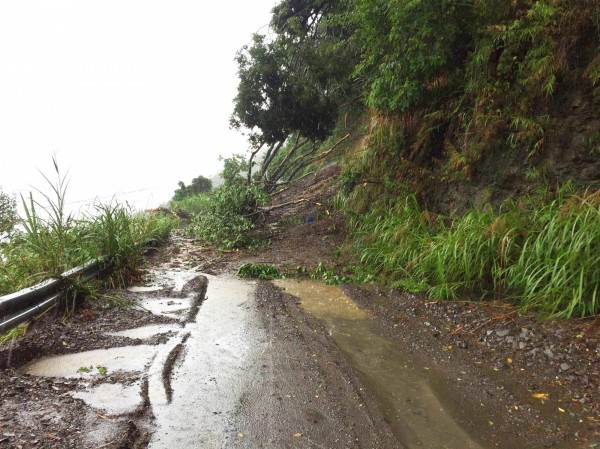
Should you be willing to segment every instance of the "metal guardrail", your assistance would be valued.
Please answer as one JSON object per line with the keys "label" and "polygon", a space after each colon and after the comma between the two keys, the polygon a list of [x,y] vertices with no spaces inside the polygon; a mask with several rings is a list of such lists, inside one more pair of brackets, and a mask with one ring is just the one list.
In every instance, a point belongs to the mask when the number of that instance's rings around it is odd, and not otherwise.
{"label": "metal guardrail", "polygon": [[[105,259],[99,259],[64,272],[60,277],[47,280],[33,286],[5,296],[0,296],[0,333],[3,333],[45,311],[57,303],[65,293],[70,281],[77,279],[85,282],[105,274],[111,269],[111,264],[107,263]],[[144,252],[156,247],[160,241],[152,239],[143,243]]]}
{"label": "metal guardrail", "polygon": [[81,266],[72,269],[64,273],[58,278],[49,279],[34,286],[26,288],[17,292],[0,297],[0,333],[6,332],[12,328],[43,312],[52,306],[56,304],[65,293],[70,280],[79,279],[84,282],[101,275],[108,269],[108,265],[102,260],[87,263]]}

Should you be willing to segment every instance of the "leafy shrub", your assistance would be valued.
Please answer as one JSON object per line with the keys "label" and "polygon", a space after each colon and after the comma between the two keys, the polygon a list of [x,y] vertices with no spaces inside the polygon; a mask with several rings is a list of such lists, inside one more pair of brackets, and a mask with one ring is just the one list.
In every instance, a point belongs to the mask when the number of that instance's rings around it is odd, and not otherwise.
{"label": "leafy shrub", "polygon": [[246,187],[242,185],[223,185],[212,193],[206,209],[194,217],[188,227],[188,233],[201,240],[210,244],[216,244],[225,249],[239,249],[249,243],[248,233],[255,227],[251,217],[255,207],[265,201],[263,192],[256,186]]}
{"label": "leafy shrub", "polygon": [[251,263],[246,263],[240,267],[237,273],[239,277],[246,278],[251,278],[263,280],[269,280],[278,279],[282,277],[281,272],[274,266],[269,264]]}
{"label": "leafy shrub", "polygon": [[201,211],[192,220],[188,226],[187,233],[209,244],[216,244],[225,249],[235,249],[243,247],[249,243],[249,232],[255,227],[253,219],[257,217],[257,207],[267,202],[267,196],[260,186],[253,184],[249,184],[243,175],[247,167],[247,161],[241,156],[238,155],[225,159],[222,175],[224,184],[212,192],[203,202]]}
{"label": "leafy shrub", "polygon": [[337,274],[332,270],[326,267],[321,260],[311,275],[311,278],[317,280],[323,280],[326,284],[330,285],[334,285],[356,283],[356,279],[350,277],[344,276]]}

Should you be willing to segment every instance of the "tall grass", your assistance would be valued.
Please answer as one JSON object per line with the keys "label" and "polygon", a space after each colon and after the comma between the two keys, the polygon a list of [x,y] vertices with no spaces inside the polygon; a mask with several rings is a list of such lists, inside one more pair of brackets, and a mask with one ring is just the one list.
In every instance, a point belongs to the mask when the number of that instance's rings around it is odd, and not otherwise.
{"label": "tall grass", "polygon": [[51,195],[36,191],[43,200],[37,200],[32,193],[26,199],[22,197],[24,214],[20,219],[22,231],[14,234],[9,243],[5,243],[0,246],[0,294],[10,293],[50,277],[55,277],[72,268],[93,260],[103,258],[112,264],[114,268],[111,280],[113,285],[120,286],[127,282],[135,273],[141,262],[142,247],[149,240],[165,240],[176,223],[175,217],[136,213],[116,202],[96,205],[96,213],[77,218],[66,212],[66,196],[68,183],[54,160],[54,165],[57,181],[53,183],[44,175],[45,179],[51,188]]}
{"label": "tall grass", "polygon": [[70,267],[89,260],[92,254],[86,253],[86,245],[79,244],[85,231],[84,226],[65,211],[65,201],[68,184],[66,175],[61,175],[59,168],[55,160],[53,160],[57,182],[52,182],[46,175],[42,174],[52,192],[53,196],[46,194],[41,189],[36,189],[43,202],[35,199],[31,192],[27,199],[21,197],[25,217],[20,221],[25,231],[21,241],[26,251],[37,260],[38,266],[36,277],[45,277],[56,276],[63,272]]}
{"label": "tall grass", "polygon": [[349,225],[354,242],[354,248],[360,255],[360,261],[366,271],[370,274],[379,274],[388,280],[411,275],[411,268],[434,231],[433,227],[428,224],[426,218],[421,216],[416,199],[412,196],[408,196],[404,201],[382,215],[376,210],[370,212],[366,214],[351,214]]}
{"label": "tall grass", "polygon": [[472,212],[456,217],[442,217],[420,210],[415,199],[411,196],[394,208],[350,217],[350,239],[364,271],[378,275],[380,280],[396,285],[428,286],[428,293],[435,297],[449,299],[465,294],[486,298],[509,299],[526,308],[531,308],[553,316],[582,316],[598,314],[600,307],[600,192],[568,195],[562,191],[554,199],[531,197],[507,203],[497,214],[490,209]]}
{"label": "tall grass", "polygon": [[585,194],[581,196],[573,196],[564,202],[554,201],[534,212],[532,219],[532,226],[520,250],[519,256],[507,271],[507,286],[512,290],[519,293],[520,300],[529,307],[533,307],[551,315],[566,316],[581,316],[598,314],[600,306],[600,190],[594,194]]}
{"label": "tall grass", "polygon": [[200,194],[198,195],[191,196],[178,200],[171,200],[169,204],[169,208],[174,211],[182,211],[188,215],[193,216],[203,213],[207,212],[210,206],[210,194]]}
{"label": "tall grass", "polygon": [[99,204],[95,205],[96,215],[88,217],[89,237],[97,257],[103,257],[111,263],[112,267],[111,280],[114,286],[124,286],[136,274],[141,263],[144,246],[151,241],[163,241],[167,239],[177,220],[173,217],[168,215],[151,215],[143,213],[136,213],[118,203],[113,202],[109,204]]}

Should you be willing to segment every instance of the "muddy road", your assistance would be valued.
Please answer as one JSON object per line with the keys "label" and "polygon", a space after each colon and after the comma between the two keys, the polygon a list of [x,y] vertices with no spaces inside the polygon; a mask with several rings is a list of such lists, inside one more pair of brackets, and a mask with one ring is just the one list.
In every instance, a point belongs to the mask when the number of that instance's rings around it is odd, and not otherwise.
{"label": "muddy road", "polygon": [[[401,447],[375,399],[364,387],[358,376],[318,325],[293,316],[272,302],[282,302],[283,295],[275,286],[244,281],[228,275],[214,276],[185,269],[174,270],[162,267],[150,272],[145,282],[122,293],[135,302],[138,313],[158,318],[158,323],[145,319],[143,325],[120,323],[121,330],[104,332],[104,337],[115,338],[101,348],[36,358],[18,368],[6,370],[2,395],[0,447],[141,447],[155,448],[302,447]],[[64,334],[58,338],[69,343],[69,337]],[[13,356],[24,357],[17,348]]]}
{"label": "muddy road", "polygon": [[[414,298],[389,297],[377,288],[338,287],[311,280],[245,281],[232,274],[240,261],[238,253],[209,264],[203,249],[181,237],[152,261],[141,283],[110,295],[131,307],[91,306],[67,321],[48,315],[33,323],[24,339],[0,349],[0,377],[0,448],[451,448],[598,448],[597,384],[593,376],[577,390],[555,375],[556,385],[539,373],[519,367],[517,355],[498,369],[493,361],[509,359],[499,343],[486,353],[484,344],[458,337],[439,317],[461,316],[461,309],[438,315],[424,311],[433,307]],[[523,330],[525,323],[495,321],[480,330],[491,342]],[[597,369],[593,338],[581,348],[578,369],[590,376]],[[576,397],[582,404],[575,408],[567,397]]]}
{"label": "muddy road", "polygon": [[[525,419],[514,420],[517,413],[503,413],[507,401],[519,402],[504,386],[462,371],[459,378],[453,370],[445,375],[412,355],[376,325],[375,316],[352,299],[358,293],[310,280],[246,281],[226,272],[215,275],[200,272],[201,267],[169,260],[149,270],[142,283],[118,294],[135,305],[128,309],[86,310],[69,322],[50,319],[36,323],[21,342],[2,351],[3,363],[12,363],[12,368],[0,370],[0,447],[15,448],[387,448],[489,448],[596,447],[592,434],[565,433],[565,425],[534,413],[524,414]],[[462,386],[466,384],[497,390],[493,401]]]}

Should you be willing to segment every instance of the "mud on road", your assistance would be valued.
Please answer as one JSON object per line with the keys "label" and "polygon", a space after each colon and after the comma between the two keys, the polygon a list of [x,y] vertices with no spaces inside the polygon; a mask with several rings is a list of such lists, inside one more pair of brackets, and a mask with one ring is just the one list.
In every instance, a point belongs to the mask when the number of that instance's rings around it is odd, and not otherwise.
{"label": "mud on road", "polygon": [[11,366],[0,371],[0,448],[71,448],[256,447],[338,447],[389,448],[400,447],[374,398],[317,321],[303,315],[293,298],[285,295],[271,284],[242,281],[230,276],[202,275],[186,266],[174,267],[172,260],[150,271],[143,284],[118,293],[136,304],[132,309],[88,309],[67,322],[48,315],[32,326],[26,336],[1,352],[3,364]]}
{"label": "mud on road", "polygon": [[[469,331],[488,319],[476,304],[438,304],[376,287],[333,287],[311,281],[259,282],[241,281],[222,269],[220,275],[200,275],[197,257],[206,257],[189,240],[179,239],[156,256],[143,283],[117,294],[135,303],[133,308],[88,308],[67,322],[48,315],[32,325],[26,336],[0,352],[1,363],[11,367],[0,370],[0,447],[15,448],[161,448],[165,447],[248,448],[391,448],[398,447],[497,448],[594,447],[597,441],[597,361],[591,336],[581,339],[580,346],[567,346],[570,363],[577,369],[557,376],[535,357],[526,359],[505,340],[513,336],[526,344],[521,353],[548,344],[560,358],[564,349],[555,331],[544,334],[541,326],[552,326],[516,317],[492,320],[469,335]],[[314,299],[323,296],[325,304],[301,298],[305,292]],[[522,337],[523,329],[528,329],[528,340]]]}

